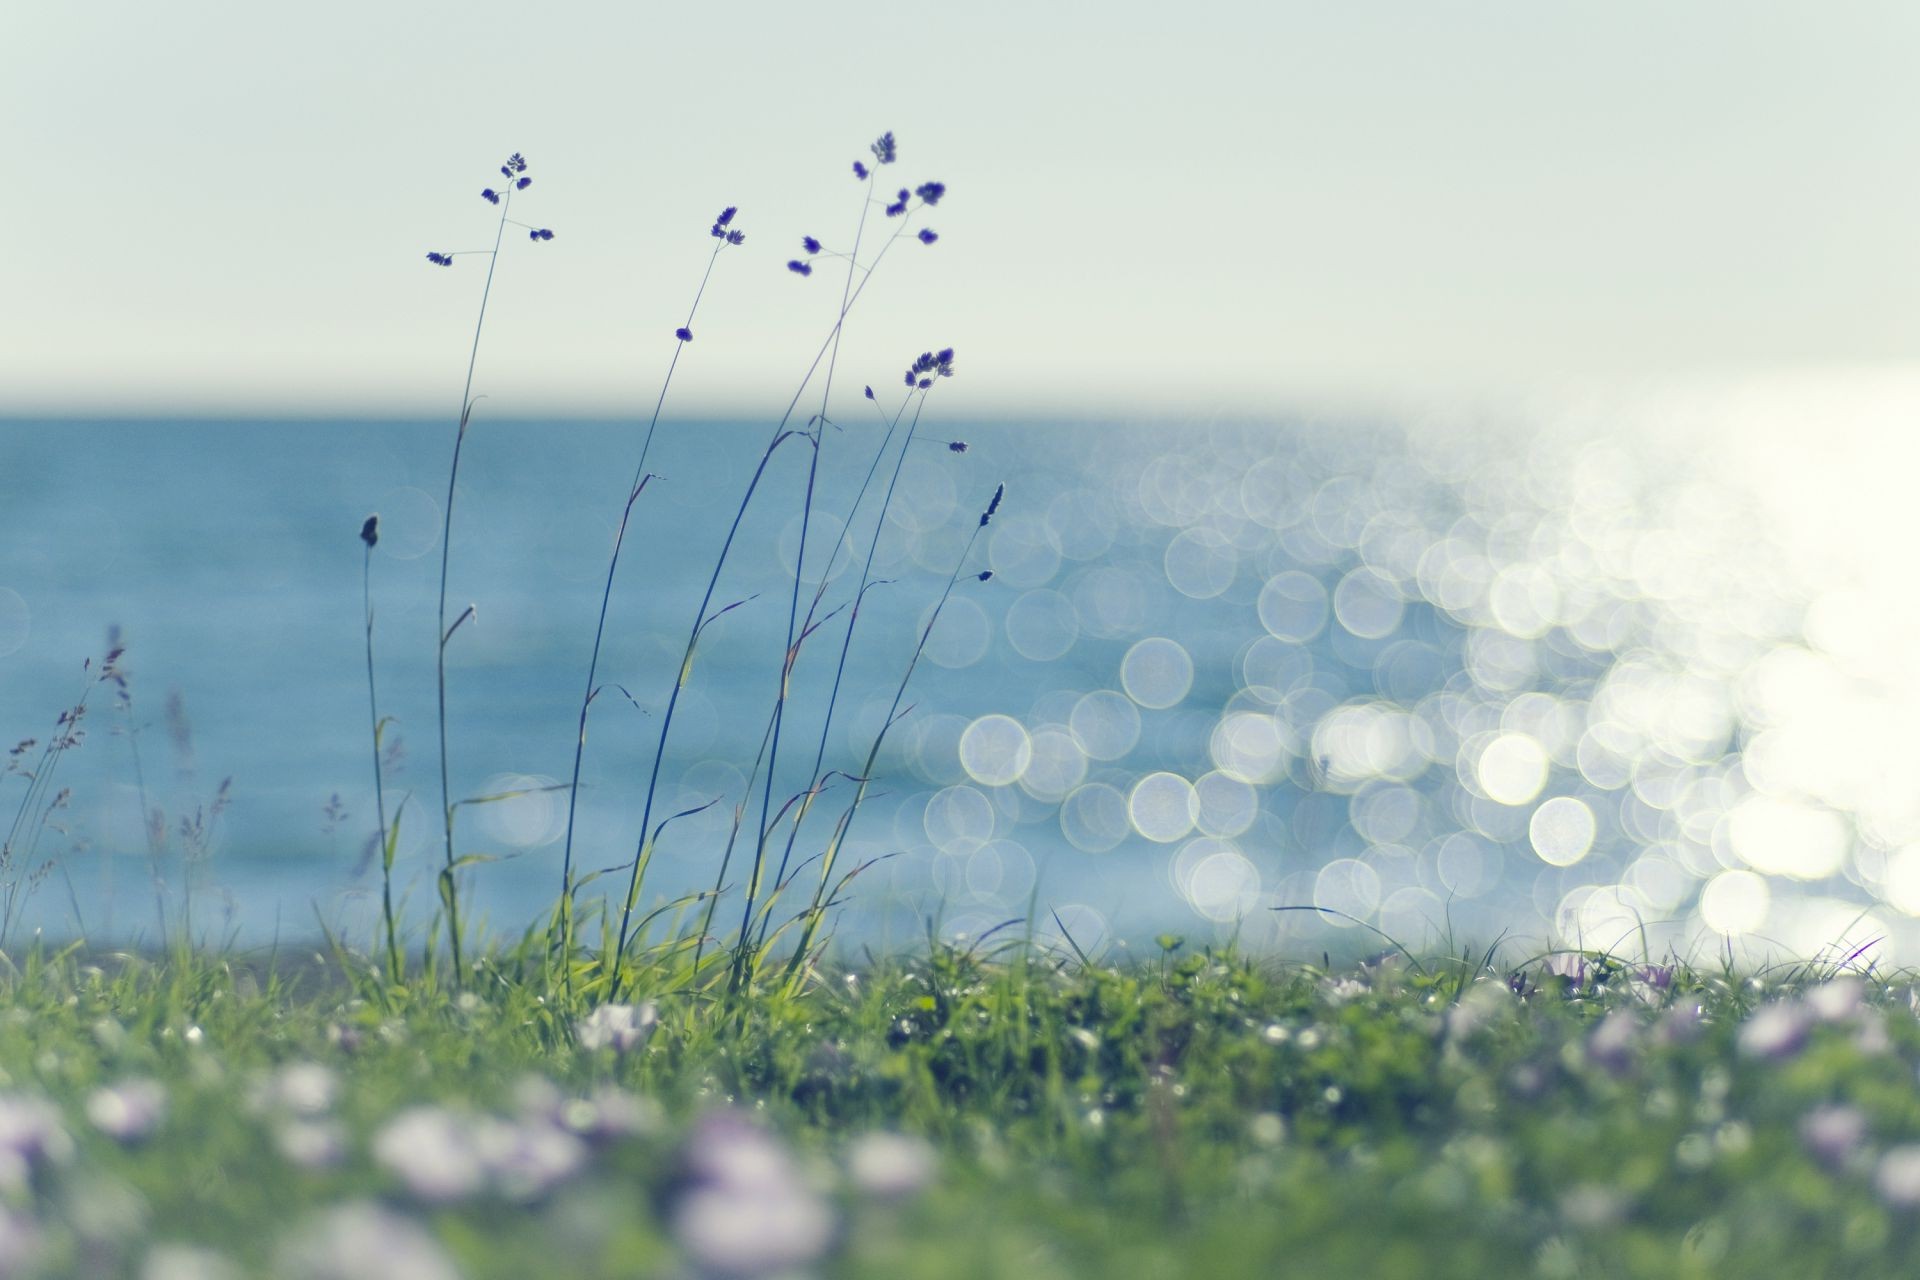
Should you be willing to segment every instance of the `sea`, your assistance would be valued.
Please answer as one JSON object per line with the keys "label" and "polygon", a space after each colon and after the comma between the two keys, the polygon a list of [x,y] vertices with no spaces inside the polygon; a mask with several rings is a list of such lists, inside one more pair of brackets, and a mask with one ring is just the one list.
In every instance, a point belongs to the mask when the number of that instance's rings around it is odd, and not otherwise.
{"label": "sea", "polygon": [[[553,912],[569,846],[583,906],[625,902],[647,819],[653,846],[635,904],[656,935],[705,923],[696,894],[718,891],[713,930],[738,929],[758,853],[771,931],[807,904],[832,853],[831,938],[845,952],[1026,942],[1071,957],[1228,945],[1268,954],[1503,947],[1516,959],[1574,946],[1641,955],[1914,954],[1920,859],[1903,636],[1920,634],[1895,576],[1913,554],[1875,500],[1881,422],[1847,400],[1853,432],[1822,432],[1821,398],[1754,394],[1635,407],[1408,414],[1068,415],[952,421],[934,394],[913,429],[886,404],[817,431],[726,419],[663,420],[641,465],[644,422],[474,419],[462,444],[445,548],[454,422],[410,419],[0,418],[0,738],[19,747],[0,779],[5,937],[142,946],[168,935],[239,947],[372,944],[381,895],[380,810],[398,829],[393,876],[412,946],[426,940],[446,855],[435,656],[445,627],[446,783],[467,924],[508,940]],[[620,540],[576,791],[571,782],[595,633],[616,536]]]}

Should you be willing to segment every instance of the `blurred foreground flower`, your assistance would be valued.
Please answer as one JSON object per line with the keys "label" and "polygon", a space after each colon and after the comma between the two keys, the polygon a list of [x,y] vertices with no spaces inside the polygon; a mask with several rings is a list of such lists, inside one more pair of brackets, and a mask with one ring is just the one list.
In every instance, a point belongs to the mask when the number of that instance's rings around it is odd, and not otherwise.
{"label": "blurred foreground flower", "polygon": [[821,1259],[835,1232],[833,1214],[823,1198],[803,1181],[783,1145],[771,1134],[737,1113],[715,1112],[696,1122],[687,1136],[681,1160],[688,1180],[672,1211],[672,1231],[697,1274],[738,1280],[791,1274]]}
{"label": "blurred foreground flower", "polygon": [[340,1206],[309,1222],[282,1251],[280,1265],[274,1274],[305,1280],[461,1280],[459,1271],[440,1244],[420,1224],[370,1202],[356,1202]]}
{"label": "blurred foreground flower", "polygon": [[599,1006],[585,1019],[576,1024],[576,1038],[581,1048],[591,1052],[608,1046],[623,1054],[646,1043],[658,1022],[657,1009],[651,1002],[639,1006],[612,1004]]}
{"label": "blurred foreground flower", "polygon": [[0,1094],[0,1189],[24,1189],[34,1173],[51,1165],[63,1163],[73,1154],[73,1142],[62,1125],[59,1114],[50,1104],[36,1097]]}
{"label": "blurred foreground flower", "polygon": [[847,1173],[853,1188],[861,1194],[884,1200],[904,1200],[924,1190],[933,1182],[937,1166],[936,1152],[928,1143],[916,1137],[890,1133],[872,1133],[855,1140],[846,1153]]}
{"label": "blurred foreground flower", "polygon": [[136,1142],[150,1135],[158,1126],[166,1111],[167,1097],[165,1090],[156,1080],[136,1079],[95,1090],[87,1099],[86,1110],[89,1121],[103,1133],[123,1143]]}

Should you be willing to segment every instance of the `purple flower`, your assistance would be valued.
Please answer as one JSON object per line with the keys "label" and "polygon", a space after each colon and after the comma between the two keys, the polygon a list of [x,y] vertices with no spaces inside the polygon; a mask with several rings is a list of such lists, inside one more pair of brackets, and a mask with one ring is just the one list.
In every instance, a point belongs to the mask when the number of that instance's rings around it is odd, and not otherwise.
{"label": "purple flower", "polygon": [[879,164],[891,164],[897,159],[897,147],[893,132],[887,131],[869,147]]}
{"label": "purple flower", "polygon": [[543,228],[538,229],[531,229],[529,232],[529,238],[533,241],[550,241],[554,238],[554,234],[551,229]]}
{"label": "purple flower", "polygon": [[497,205],[500,203],[501,198],[498,192],[489,187],[484,189],[481,193],[482,197],[490,203]]}
{"label": "purple flower", "polygon": [[438,252],[429,252],[426,256],[428,261],[433,264],[444,267],[452,265],[452,255]]}
{"label": "purple flower", "polygon": [[852,166],[854,174],[858,179],[866,179],[870,172],[863,162],[856,160]]}
{"label": "purple flower", "polygon": [[714,1113],[696,1122],[687,1136],[682,1159],[689,1183],[670,1214],[673,1232],[697,1274],[719,1277],[759,1277],[803,1271],[826,1252],[834,1232],[833,1212],[819,1194],[809,1187],[779,1141],[744,1118],[731,1113]]}
{"label": "purple flower", "polygon": [[470,1120],[437,1107],[419,1106],[398,1113],[376,1136],[372,1148],[376,1161],[397,1175],[417,1199],[444,1204],[469,1196],[483,1187],[486,1171],[475,1146],[474,1127]]}
{"label": "purple flower", "polygon": [[922,228],[917,234],[917,238],[924,244],[930,245],[936,242],[939,237],[937,233],[927,228]]}
{"label": "purple flower", "polygon": [[804,236],[802,242],[804,250],[810,255],[818,254],[821,251],[822,245],[820,241],[813,237],[809,236]]}
{"label": "purple flower", "polygon": [[527,163],[521,154],[517,152],[510,156],[506,167],[514,173],[524,173],[527,167]]}
{"label": "purple flower", "polygon": [[915,189],[915,194],[927,205],[932,206],[937,204],[946,191],[945,184],[938,182],[927,182]]}
{"label": "purple flower", "polygon": [[1000,505],[1005,493],[1005,484],[1001,483],[997,488],[987,508],[981,517],[980,522],[981,527],[985,527],[990,521]]}
{"label": "purple flower", "polygon": [[1624,1074],[1631,1066],[1639,1027],[1635,1016],[1623,1009],[1616,1009],[1605,1017],[1589,1037],[1586,1048],[1588,1059],[1613,1075]]}
{"label": "purple flower", "polygon": [[1742,1055],[1780,1062],[1797,1054],[1807,1041],[1811,1019],[1807,1010],[1796,1001],[1780,1001],[1765,1006],[1753,1013],[1738,1031],[1737,1044]]}
{"label": "purple flower", "polygon": [[898,201],[887,206],[884,211],[887,217],[894,217],[899,216],[906,211],[907,206],[905,201]]}
{"label": "purple flower", "polygon": [[789,270],[802,276],[809,276],[812,272],[811,265],[799,260],[790,260],[787,265]]}
{"label": "purple flower", "polygon": [[1799,1134],[1809,1153],[1826,1166],[1837,1169],[1844,1166],[1863,1145],[1867,1136],[1868,1122],[1866,1115],[1856,1107],[1833,1104],[1815,1108],[1804,1116],[1799,1125]]}
{"label": "purple flower", "polygon": [[951,441],[948,445],[950,452],[957,453],[965,453],[968,449],[967,443],[963,441]]}
{"label": "purple flower", "polygon": [[515,183],[515,188],[519,190],[523,190],[530,186],[531,178],[527,177],[520,177]]}
{"label": "purple flower", "polygon": [[726,236],[726,243],[737,246],[744,243],[744,232],[737,229],[729,231]]}
{"label": "purple flower", "polygon": [[865,398],[872,400],[876,400],[872,387],[868,384],[865,388]]}
{"label": "purple flower", "polygon": [[977,580],[981,582],[988,582],[994,575],[994,571],[990,570],[985,570],[976,575]]}
{"label": "purple flower", "polygon": [[368,516],[362,526],[360,534],[361,539],[369,549],[376,547],[378,540],[378,514]]}
{"label": "purple flower", "polygon": [[690,342],[693,336],[689,327],[684,327],[676,328],[675,335],[681,342]]}
{"label": "purple flower", "polygon": [[723,228],[729,225],[737,212],[737,206],[726,206],[716,219],[715,225]]}

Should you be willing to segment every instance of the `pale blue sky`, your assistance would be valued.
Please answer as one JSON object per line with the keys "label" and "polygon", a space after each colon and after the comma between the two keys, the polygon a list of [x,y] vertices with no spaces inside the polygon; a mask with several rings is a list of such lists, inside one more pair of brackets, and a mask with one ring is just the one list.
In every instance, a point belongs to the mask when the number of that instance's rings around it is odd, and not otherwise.
{"label": "pale blue sky", "polygon": [[657,380],[721,204],[737,203],[750,240],[718,273],[680,389],[682,407],[759,408],[802,369],[829,316],[833,285],[782,270],[803,232],[844,241],[858,210],[848,164],[881,128],[901,137],[900,177],[948,182],[939,245],[891,261],[856,319],[845,366],[854,381],[889,377],[914,349],[953,343],[965,362],[951,395],[973,408],[1175,404],[1200,412],[1336,395],[1376,398],[1899,363],[1920,343],[1920,184],[1911,135],[1920,114],[1920,7],[1907,0],[1789,3],[1778,0],[1320,0],[1280,2],[657,4],[108,2],[7,7],[0,98],[9,154],[0,297],[0,409],[446,409],[456,400],[481,261],[430,269],[424,251],[486,244],[494,213],[476,195],[506,151],[524,150],[537,180],[519,208],[559,232],[552,245],[508,244],[479,381],[502,412],[635,411]]}

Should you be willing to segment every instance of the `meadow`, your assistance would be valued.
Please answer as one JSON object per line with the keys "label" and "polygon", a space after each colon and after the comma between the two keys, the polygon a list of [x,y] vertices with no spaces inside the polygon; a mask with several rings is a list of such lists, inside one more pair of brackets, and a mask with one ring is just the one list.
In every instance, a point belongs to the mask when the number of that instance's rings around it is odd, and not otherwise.
{"label": "meadow", "polygon": [[[1920,1029],[1915,982],[1852,941],[1791,962],[1731,944],[1769,918],[1769,824],[1720,824],[1749,800],[1739,752],[1756,713],[1721,687],[1788,639],[1791,608],[1718,598],[1694,613],[1670,566],[1748,538],[1740,519],[1674,531],[1610,456],[1579,453],[1517,483],[1552,520],[1505,511],[1495,462],[1307,444],[1293,457],[1158,458],[1124,510],[1169,532],[1140,557],[1111,513],[1066,492],[1005,541],[1026,477],[955,471],[942,506],[913,477],[983,452],[938,424],[938,388],[966,366],[950,347],[909,350],[877,390],[839,367],[842,332],[890,255],[937,250],[942,181],[892,178],[902,153],[888,132],[846,167],[858,199],[843,242],[799,237],[782,268],[797,287],[826,288],[830,320],[790,400],[747,448],[742,490],[679,497],[719,516],[701,560],[633,531],[668,484],[651,467],[681,361],[700,358],[708,289],[758,231],[731,205],[698,234],[706,255],[631,445],[631,474],[586,577],[598,609],[570,615],[565,767],[470,791],[501,742],[463,739],[459,709],[490,672],[460,657],[488,621],[458,556],[490,529],[471,486],[496,267],[565,242],[566,228],[523,219],[539,176],[518,152],[485,177],[492,247],[433,246],[421,269],[482,282],[432,530],[370,510],[333,540],[359,571],[349,630],[366,801],[328,800],[327,825],[359,844],[360,912],[315,911],[271,951],[243,946],[215,909],[228,785],[166,810],[149,796],[126,646],[114,636],[49,734],[21,741],[0,779],[17,798],[0,860],[0,1277],[874,1276],[1747,1276],[1898,1273],[1920,1239]],[[1050,668],[1088,631],[1122,688],[1043,692],[1025,718],[994,711],[923,733],[928,676],[970,665],[941,651],[956,615],[996,634],[974,598],[1013,579],[1024,595],[1000,611],[1021,659]],[[67,761],[104,721],[131,748],[140,830],[116,856],[142,863],[152,916],[124,939],[85,929]],[[1130,933],[1091,906],[1059,902],[1011,832],[1042,826],[1089,859],[1144,845],[1194,928]],[[1259,621],[1258,637],[1155,635],[1136,560],[1192,608]],[[672,636],[657,670],[634,671],[621,611],[635,595]],[[384,578],[397,529],[435,606],[404,612]],[[858,911],[878,885],[918,936],[877,939]],[[611,714],[627,744],[617,771],[594,760]],[[1065,558],[1088,564],[1073,598],[1048,587]],[[930,798],[890,795],[899,773],[945,786]],[[726,723],[690,749],[689,706]],[[499,848],[529,804],[544,834]],[[925,838],[931,870],[909,873],[902,844]],[[191,732],[168,705],[175,755],[191,760]],[[757,665],[728,636],[754,615]],[[883,626],[873,602],[917,591]],[[1670,511],[1719,510],[1685,487]],[[486,889],[511,873],[513,915]],[[1116,858],[1082,875],[1119,884]]]}

